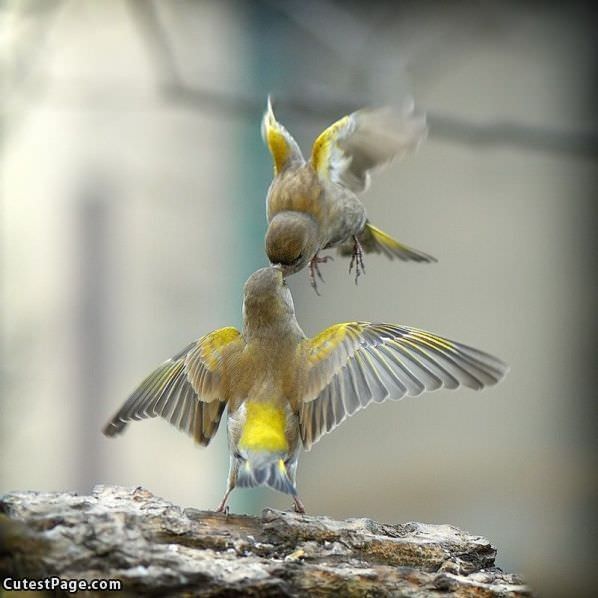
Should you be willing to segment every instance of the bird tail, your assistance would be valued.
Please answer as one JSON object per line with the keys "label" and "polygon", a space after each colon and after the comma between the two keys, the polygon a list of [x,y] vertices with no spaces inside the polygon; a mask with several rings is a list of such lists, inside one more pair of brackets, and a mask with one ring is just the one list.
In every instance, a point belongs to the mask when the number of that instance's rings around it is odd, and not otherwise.
{"label": "bird tail", "polygon": [[[401,243],[380,229],[368,222],[358,238],[365,252],[382,253],[391,259],[397,258],[403,261],[428,262],[435,262],[438,260],[430,255]],[[353,253],[353,242],[351,241],[344,244],[339,247],[339,253],[344,256],[351,256]]]}
{"label": "bird tail", "polygon": [[247,458],[240,466],[237,475],[236,486],[241,487],[252,487],[264,485],[283,493],[297,496],[297,491],[289,475],[287,468],[283,459],[278,456],[267,455],[254,457]]}

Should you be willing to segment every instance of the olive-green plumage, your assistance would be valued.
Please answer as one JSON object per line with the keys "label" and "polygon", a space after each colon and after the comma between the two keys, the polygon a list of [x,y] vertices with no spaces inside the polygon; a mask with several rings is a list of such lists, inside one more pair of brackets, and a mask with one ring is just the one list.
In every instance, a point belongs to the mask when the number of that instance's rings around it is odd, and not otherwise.
{"label": "olive-green plumage", "polygon": [[414,149],[425,136],[427,131],[424,117],[415,115],[411,106],[400,115],[392,115],[389,110],[362,110],[344,117],[327,128],[314,142],[309,161],[305,161],[299,147],[291,135],[275,118],[269,99],[262,123],[262,135],[271,153],[274,164],[274,177],[267,195],[267,214],[268,226],[265,243],[267,256],[272,264],[280,264],[285,275],[295,273],[309,264],[311,285],[317,290],[315,274],[319,274],[318,264],[329,259],[318,255],[322,249],[337,247],[340,254],[352,256],[351,267],[355,265],[357,278],[363,269],[363,252],[383,253],[388,257],[407,261],[426,262],[437,261],[432,256],[402,244],[373,226],[368,220],[365,208],[356,195],[367,188],[371,171]]}
{"label": "olive-green plumage", "polygon": [[106,426],[103,432],[110,437],[121,433],[130,421],[160,416],[195,438],[200,444],[207,445],[217,430],[224,409],[228,408],[228,431],[230,454],[230,466],[227,490],[219,509],[223,509],[233,487],[265,485],[294,496],[296,510],[304,510],[296,489],[296,467],[301,446],[308,449],[324,434],[332,430],[348,416],[371,403],[417,395],[440,388],[456,388],[462,385],[478,390],[503,378],[507,368],[499,359],[467,346],[411,327],[357,322],[333,325],[312,338],[306,338],[296,319],[292,297],[279,267],[267,267],[253,273],[244,286],[243,327],[241,332],[232,327],[220,329],[204,336],[164,363],[145,379]]}

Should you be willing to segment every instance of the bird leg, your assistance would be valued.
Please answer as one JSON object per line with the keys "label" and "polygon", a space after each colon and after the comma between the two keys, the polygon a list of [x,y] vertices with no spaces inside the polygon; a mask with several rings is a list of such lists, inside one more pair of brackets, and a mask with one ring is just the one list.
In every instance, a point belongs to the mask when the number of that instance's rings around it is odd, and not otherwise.
{"label": "bird leg", "polygon": [[293,496],[294,502],[294,509],[296,513],[304,514],[305,512],[305,508],[302,502],[299,498],[298,496]]}
{"label": "bird leg", "polygon": [[357,285],[360,274],[365,274],[365,268],[363,258],[363,248],[356,235],[353,236],[354,243],[352,256],[349,269],[350,274],[355,264],[355,284]]}
{"label": "bird leg", "polygon": [[224,513],[227,517],[228,516],[230,509],[228,505],[226,504],[229,496],[232,490],[232,488],[228,488],[224,496],[217,509],[216,508],[216,512],[220,513]]}
{"label": "bird leg", "polygon": [[320,257],[317,252],[314,257],[310,260],[309,267],[309,274],[310,284],[318,296],[319,294],[317,286],[316,275],[323,283],[324,280],[320,271],[319,266],[320,263],[326,263],[329,261],[333,261],[333,256],[328,256]]}

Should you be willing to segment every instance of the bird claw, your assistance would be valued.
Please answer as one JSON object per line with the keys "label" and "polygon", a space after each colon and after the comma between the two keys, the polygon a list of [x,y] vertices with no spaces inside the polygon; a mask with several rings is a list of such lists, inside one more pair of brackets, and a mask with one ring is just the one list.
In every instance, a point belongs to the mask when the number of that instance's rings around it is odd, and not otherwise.
{"label": "bird claw", "polygon": [[217,513],[223,513],[228,519],[229,511],[230,513],[230,508],[227,503],[230,494],[232,490],[233,489],[228,489],[225,494],[222,500],[216,510]]}
{"label": "bird claw", "polygon": [[309,264],[309,275],[310,283],[317,295],[320,295],[317,286],[316,274],[321,282],[325,282],[319,268],[319,263],[326,263],[335,259],[331,256],[320,257],[317,253],[311,260]]}
{"label": "bird claw", "polygon": [[228,519],[230,512],[230,508],[228,505],[224,506],[222,505],[218,505],[220,506],[216,509],[216,513],[220,513],[221,514],[228,520]]}
{"label": "bird claw", "polygon": [[363,249],[357,237],[358,236],[353,236],[354,242],[353,251],[349,268],[349,273],[351,273],[354,266],[355,266],[355,284],[358,285],[358,279],[361,274],[365,274],[365,268],[363,258]]}
{"label": "bird claw", "polygon": [[305,514],[305,508],[302,502],[297,495],[293,497],[294,501],[294,511],[297,513],[301,514]]}

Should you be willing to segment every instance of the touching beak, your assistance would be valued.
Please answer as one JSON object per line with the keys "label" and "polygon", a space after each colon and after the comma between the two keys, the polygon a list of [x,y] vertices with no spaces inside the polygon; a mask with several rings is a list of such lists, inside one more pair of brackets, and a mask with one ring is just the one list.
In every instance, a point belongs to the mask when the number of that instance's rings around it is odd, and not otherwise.
{"label": "touching beak", "polygon": [[282,273],[283,277],[285,277],[292,273],[290,267],[279,263],[277,264],[272,264],[272,267],[278,270]]}

